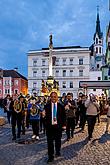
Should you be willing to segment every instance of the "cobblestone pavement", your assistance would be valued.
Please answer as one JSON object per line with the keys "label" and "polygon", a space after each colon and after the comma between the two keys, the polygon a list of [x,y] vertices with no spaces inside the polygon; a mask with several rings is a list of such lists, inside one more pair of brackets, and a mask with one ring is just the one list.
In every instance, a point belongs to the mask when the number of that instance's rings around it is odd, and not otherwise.
{"label": "cobblestone pavement", "polygon": [[[106,123],[105,116],[101,116],[101,121],[100,125],[96,124],[95,129],[93,136],[93,139],[90,141],[88,141],[87,136],[87,127],[86,125],[84,133],[80,132],[79,128],[76,128],[75,131],[74,138],[72,139],[68,142],[65,141],[66,137],[65,133],[63,133],[62,142],[62,144],[61,157],[57,158],[55,158],[54,162],[50,163],[53,165],[105,165],[110,165],[110,134],[105,134],[105,125]],[[12,139],[11,132],[11,126],[9,126],[9,124],[3,125],[5,126],[0,127],[0,165],[45,165],[47,160],[47,148],[46,137],[42,134],[40,134],[40,140],[29,144],[20,144],[11,140]],[[22,135],[21,139],[28,139],[30,138],[32,134],[32,130],[31,129],[26,131],[26,135]]]}

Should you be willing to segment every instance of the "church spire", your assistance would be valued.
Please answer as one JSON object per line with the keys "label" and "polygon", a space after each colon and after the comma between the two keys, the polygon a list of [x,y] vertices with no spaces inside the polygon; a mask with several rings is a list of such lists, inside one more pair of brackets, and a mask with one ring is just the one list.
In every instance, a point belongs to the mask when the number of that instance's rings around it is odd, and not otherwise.
{"label": "church spire", "polygon": [[101,31],[100,24],[99,11],[99,6],[97,6],[97,15],[96,26],[96,30],[94,36],[94,41],[97,33],[98,36],[100,40],[103,36],[103,33]]}

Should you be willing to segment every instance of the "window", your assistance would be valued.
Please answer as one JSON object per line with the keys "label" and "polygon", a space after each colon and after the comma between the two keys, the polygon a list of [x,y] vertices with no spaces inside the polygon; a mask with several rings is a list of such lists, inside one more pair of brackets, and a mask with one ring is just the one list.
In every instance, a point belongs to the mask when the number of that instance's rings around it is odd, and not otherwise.
{"label": "window", "polygon": [[108,76],[106,76],[105,75],[104,80],[108,80]]}
{"label": "window", "polygon": [[45,66],[45,60],[42,60],[42,66]]}
{"label": "window", "polygon": [[9,80],[5,80],[5,85],[10,85],[10,81]]}
{"label": "window", "polygon": [[7,89],[5,89],[5,94],[7,94]]}
{"label": "window", "polygon": [[97,64],[97,69],[99,69],[99,64]]}
{"label": "window", "polygon": [[66,88],[66,82],[63,82],[62,88]]}
{"label": "window", "polygon": [[73,58],[71,58],[70,61],[70,65],[73,65]]}
{"label": "window", "polygon": [[59,70],[56,70],[56,76],[59,76]]}
{"label": "window", "polygon": [[96,38],[96,44],[98,44],[98,38]]}
{"label": "window", "polygon": [[98,47],[96,47],[96,53],[98,53]]}
{"label": "window", "polygon": [[37,77],[37,71],[33,71],[33,77]]}
{"label": "window", "polygon": [[33,62],[33,66],[37,66],[37,60],[34,60]]}
{"label": "window", "polygon": [[35,82],[33,82],[33,88],[36,88],[37,87],[37,83]]}
{"label": "window", "polygon": [[79,70],[79,76],[81,76],[82,78],[83,74],[83,70]]}
{"label": "window", "polygon": [[5,94],[9,94],[10,93],[10,89],[5,89]]}
{"label": "window", "polygon": [[100,39],[99,41],[100,45],[102,43]]}
{"label": "window", "polygon": [[73,82],[70,82],[70,88],[73,88]]}
{"label": "window", "polygon": [[45,70],[42,70],[42,77],[46,76],[45,75]]}
{"label": "window", "polygon": [[2,90],[0,88],[0,94],[2,94]]}
{"label": "window", "polygon": [[74,76],[73,75],[73,70],[70,70],[70,77]]}
{"label": "window", "polygon": [[0,80],[0,85],[2,85],[2,80]]}
{"label": "window", "polygon": [[99,47],[99,53],[101,53],[101,47]]}
{"label": "window", "polygon": [[58,66],[59,64],[59,60],[60,59],[56,58],[55,65]]}
{"label": "window", "polygon": [[66,77],[66,70],[63,70],[63,77]]}
{"label": "window", "polygon": [[80,58],[79,61],[79,65],[83,65],[83,58]]}
{"label": "window", "polygon": [[63,59],[63,65],[66,65],[66,59]]}
{"label": "window", "polygon": [[18,90],[16,88],[15,93],[16,94],[18,94]]}
{"label": "window", "polygon": [[98,77],[98,80],[101,80],[101,77]]}
{"label": "window", "polygon": [[14,83],[14,85],[18,86],[18,80],[15,80]]}
{"label": "window", "polygon": [[96,89],[93,89],[93,91],[96,91]]}

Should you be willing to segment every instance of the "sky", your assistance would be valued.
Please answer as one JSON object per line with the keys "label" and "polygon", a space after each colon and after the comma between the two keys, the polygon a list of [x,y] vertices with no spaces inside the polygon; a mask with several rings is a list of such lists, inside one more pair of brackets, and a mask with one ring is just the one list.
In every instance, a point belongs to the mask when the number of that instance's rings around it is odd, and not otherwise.
{"label": "sky", "polygon": [[48,47],[49,43],[49,35],[52,34],[53,36],[53,46],[80,46],[89,47],[93,42],[93,36],[95,32],[96,24],[97,6],[99,6],[100,21],[101,29],[103,33],[104,41],[104,48],[105,46],[106,28],[110,19],[110,12],[108,9],[108,0],[0,0],[0,68],[5,69],[13,69],[16,67],[18,67],[19,74],[20,73],[27,77],[28,75],[28,61],[27,54],[29,50],[37,50]]}

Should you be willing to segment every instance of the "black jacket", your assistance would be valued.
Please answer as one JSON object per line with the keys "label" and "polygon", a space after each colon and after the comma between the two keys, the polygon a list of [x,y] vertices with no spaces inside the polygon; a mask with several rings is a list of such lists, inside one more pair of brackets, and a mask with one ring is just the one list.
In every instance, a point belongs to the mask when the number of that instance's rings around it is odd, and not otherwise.
{"label": "black jacket", "polygon": [[[57,103],[57,125],[60,129],[61,128],[66,125],[66,116],[64,106],[63,106],[59,103]],[[44,108],[46,113],[45,120],[46,124],[45,122],[46,126],[47,130],[50,126],[51,129],[52,125],[52,109],[51,105],[53,104],[49,103],[47,104],[46,104]]]}

